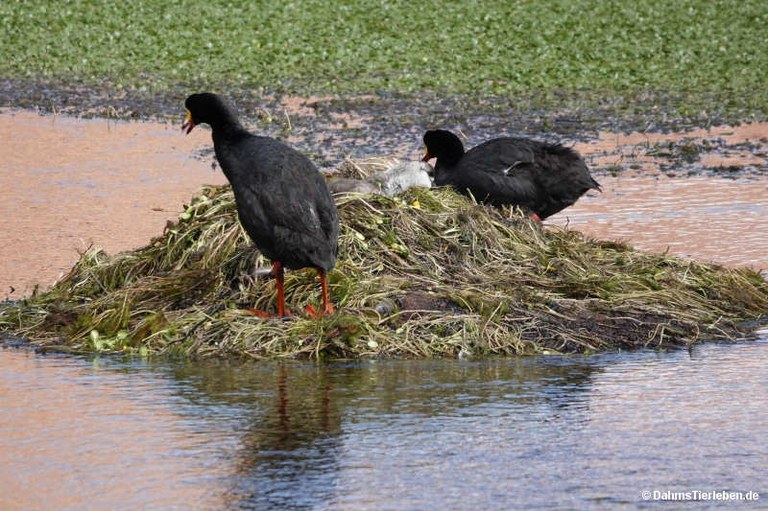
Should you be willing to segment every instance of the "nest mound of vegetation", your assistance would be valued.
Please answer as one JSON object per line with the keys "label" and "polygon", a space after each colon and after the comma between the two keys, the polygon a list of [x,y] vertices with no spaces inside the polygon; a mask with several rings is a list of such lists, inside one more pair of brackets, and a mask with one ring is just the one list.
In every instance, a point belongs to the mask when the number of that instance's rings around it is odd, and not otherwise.
{"label": "nest mound of vegetation", "polygon": [[[586,239],[580,232],[543,227],[520,215],[483,206],[445,189],[413,189],[393,199],[375,195],[350,194],[337,197],[341,226],[338,265],[328,276],[337,314],[311,318],[299,312],[310,301],[319,309],[319,284],[314,270],[289,271],[286,275],[286,302],[296,315],[286,320],[264,320],[243,310],[249,307],[275,310],[275,279],[254,269],[270,265],[254,248],[238,222],[232,190],[227,186],[204,188],[177,221],[144,248],[111,256],[92,248],[51,289],[0,308],[0,330],[22,336],[36,346],[61,350],[182,354],[194,356],[295,357],[444,357],[596,351],[685,345],[701,341],[742,338],[768,312],[768,283],[756,272],[636,251],[623,243]],[[364,161],[351,163],[357,171],[366,167]],[[371,168],[381,167],[381,159],[370,160]]]}

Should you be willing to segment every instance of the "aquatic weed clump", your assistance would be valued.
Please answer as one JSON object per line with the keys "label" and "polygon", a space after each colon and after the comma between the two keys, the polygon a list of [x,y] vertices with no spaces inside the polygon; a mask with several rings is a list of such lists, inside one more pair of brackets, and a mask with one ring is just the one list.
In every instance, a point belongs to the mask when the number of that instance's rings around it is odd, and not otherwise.
{"label": "aquatic weed clump", "polygon": [[[446,189],[414,189],[392,199],[376,195],[349,194],[337,197],[341,224],[339,260],[328,279],[338,314],[310,319],[300,309],[317,295],[318,280],[311,269],[286,273],[286,302],[295,315],[287,320],[263,320],[244,311],[247,307],[275,309],[274,279],[256,270],[270,264],[254,249],[238,222],[230,187],[206,187],[173,224],[144,248],[111,256],[95,248],[84,253],[73,269],[49,290],[0,309],[0,329],[23,336],[37,346],[61,350],[187,354],[194,356],[299,357],[442,357],[595,351],[685,345],[708,339],[732,339],[742,336],[768,312],[768,283],[756,272],[636,251],[623,243],[586,239],[580,232],[539,226],[518,213],[485,207]],[[349,163],[365,170],[366,161]]]}

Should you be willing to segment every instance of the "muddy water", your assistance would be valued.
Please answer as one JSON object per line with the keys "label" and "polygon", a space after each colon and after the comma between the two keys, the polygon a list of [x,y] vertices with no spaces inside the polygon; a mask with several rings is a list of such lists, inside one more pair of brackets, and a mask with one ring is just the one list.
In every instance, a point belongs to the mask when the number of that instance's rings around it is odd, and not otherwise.
{"label": "muddy water", "polygon": [[759,269],[768,269],[768,179],[731,179],[716,177],[671,178],[661,175],[653,177],[617,177],[601,176],[599,180],[603,188],[603,194],[591,194],[569,209],[547,221],[551,225],[567,226],[599,239],[614,239],[627,241],[639,249],[716,262],[731,266],[749,265]]}
{"label": "muddy water", "polygon": [[[761,493],[760,503],[768,497],[765,475],[768,471],[768,411],[764,398],[768,391],[768,331],[759,341],[726,345],[706,345],[671,353],[642,352],[581,357],[545,357],[483,361],[420,361],[314,364],[149,363],[111,358],[84,359],[0,349],[0,509],[7,511],[67,510],[404,509],[645,509],[642,492],[740,491]],[[685,509],[723,509],[723,501],[686,502]],[[740,502],[738,508],[755,509],[754,503]],[[679,504],[663,502],[664,509],[680,508]]]}
{"label": "muddy water", "polygon": [[32,112],[0,112],[0,139],[3,147],[0,166],[0,298],[27,295],[36,283],[48,287],[78,259],[78,253],[94,243],[112,253],[141,246],[162,232],[167,220],[177,217],[184,203],[205,183],[225,183],[223,175],[211,168],[210,159],[194,158],[195,152],[210,145],[210,132],[196,130],[187,137],[182,135],[179,126],[152,123],[87,120],[58,116],[39,116]]}
{"label": "muddy water", "polygon": [[626,240],[639,249],[711,261],[731,266],[748,266],[768,270],[768,124],[748,124],[737,127],[722,127],[671,134],[630,134],[603,133],[597,140],[575,145],[593,168],[615,167],[617,176],[603,175],[598,178],[604,193],[592,193],[548,222],[554,225],[568,226],[596,238]]}

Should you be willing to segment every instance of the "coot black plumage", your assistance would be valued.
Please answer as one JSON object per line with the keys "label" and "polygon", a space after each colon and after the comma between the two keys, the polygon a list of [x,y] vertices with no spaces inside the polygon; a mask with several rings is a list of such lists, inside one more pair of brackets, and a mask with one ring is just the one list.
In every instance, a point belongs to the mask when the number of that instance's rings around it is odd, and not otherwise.
{"label": "coot black plumage", "polygon": [[234,192],[239,220],[259,250],[273,262],[273,273],[277,281],[278,301],[278,316],[286,316],[283,282],[284,268],[295,269],[310,267],[317,269],[321,281],[324,313],[333,313],[333,306],[328,297],[326,273],[334,267],[338,249],[339,221],[334,201],[323,178],[313,163],[304,155],[283,143],[268,137],[252,135],[241,125],[234,111],[221,96],[210,93],[197,93],[186,98],[187,119],[183,127],[188,134],[198,123],[210,124],[216,157]]}
{"label": "coot black plumage", "polygon": [[525,138],[505,137],[489,140],[465,152],[461,140],[454,134],[445,130],[430,130],[423,135],[426,151],[424,162],[435,157],[435,185],[440,186],[451,186],[459,192],[466,194],[471,193],[476,200],[497,206],[512,205],[528,210],[535,219],[544,219],[573,204],[590,189],[600,190],[600,185],[592,178],[584,161],[574,150],[558,144],[547,143]]}

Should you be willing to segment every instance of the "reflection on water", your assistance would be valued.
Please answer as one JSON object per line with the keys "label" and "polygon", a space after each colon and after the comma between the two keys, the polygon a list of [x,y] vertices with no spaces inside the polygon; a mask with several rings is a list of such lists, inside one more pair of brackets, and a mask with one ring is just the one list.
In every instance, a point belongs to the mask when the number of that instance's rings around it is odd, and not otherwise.
{"label": "reflection on water", "polygon": [[729,345],[704,345],[689,351],[477,361],[380,361],[327,364],[150,363],[99,358],[87,360],[8,349],[0,351],[0,508],[5,510],[66,509],[419,509],[587,509],[641,506],[640,491],[730,490],[767,492],[765,475],[768,471],[768,411],[764,397],[768,392],[768,334],[758,341]]}
{"label": "reflection on water", "polygon": [[[667,354],[645,352],[584,357],[551,357],[482,361],[411,361],[321,365],[309,364],[159,363],[103,358],[89,360],[0,348],[0,510],[437,509],[582,509],[642,507],[641,491],[740,490],[768,493],[765,476],[768,471],[768,331],[759,341],[732,345],[709,345]],[[182,138],[176,127],[146,123],[114,123],[1,112],[0,136],[13,149],[0,163],[0,216],[4,219],[0,252],[0,297],[27,295],[35,281],[46,285],[75,261],[77,252],[92,241],[112,252],[141,245],[158,233],[203,182],[224,182],[223,175],[189,156],[211,142],[204,129]],[[638,247],[730,263],[768,267],[766,177],[743,181],[703,178],[671,179],[661,177],[601,178],[605,193],[584,199],[547,223],[566,223],[598,238],[628,238]],[[710,501],[685,508],[721,508],[723,503]]]}

